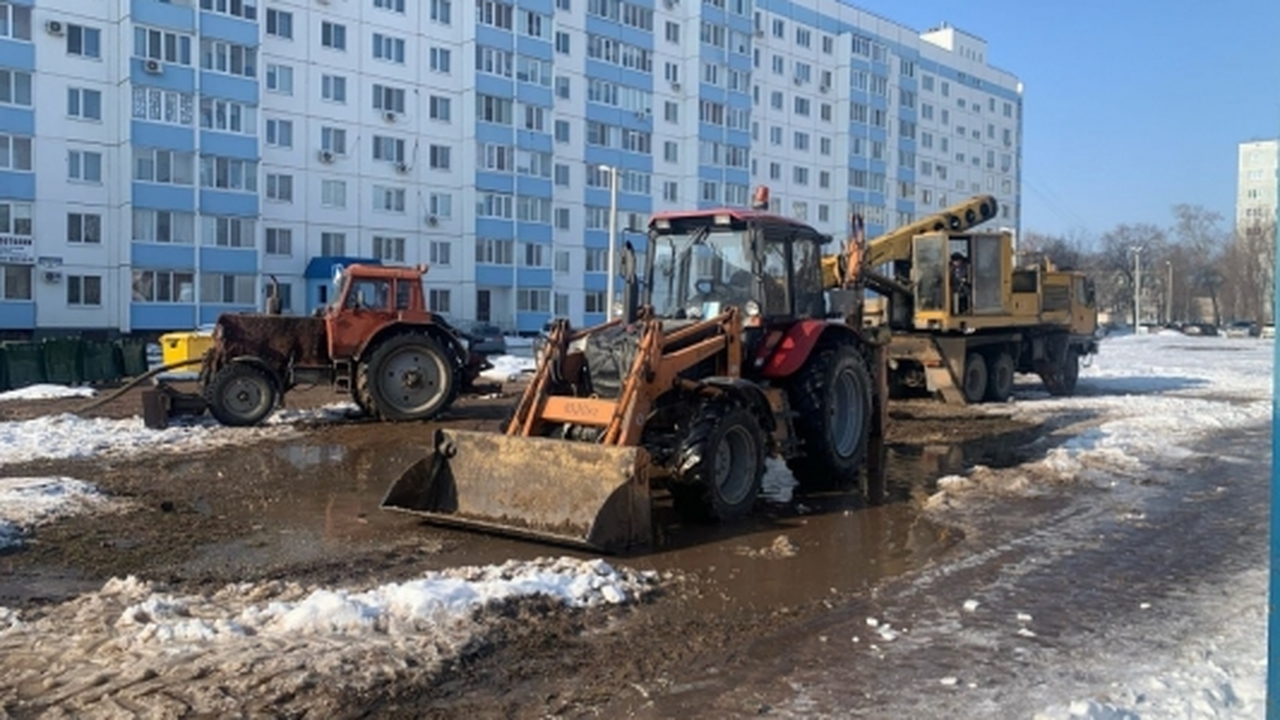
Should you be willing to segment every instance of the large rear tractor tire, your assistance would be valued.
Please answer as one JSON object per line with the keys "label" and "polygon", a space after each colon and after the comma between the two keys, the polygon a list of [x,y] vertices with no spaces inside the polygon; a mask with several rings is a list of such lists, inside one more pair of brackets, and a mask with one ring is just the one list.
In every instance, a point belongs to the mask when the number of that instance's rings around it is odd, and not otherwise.
{"label": "large rear tractor tire", "polygon": [[356,402],[362,405],[367,402],[378,418],[395,422],[427,420],[433,418],[448,407],[456,396],[455,378],[450,358],[433,338],[423,334],[407,333],[391,337],[376,347],[358,369],[356,395],[365,400]]}
{"label": "large rear tractor tire", "polygon": [[1079,376],[1079,353],[1073,348],[1068,348],[1061,362],[1049,373],[1042,374],[1042,379],[1048,392],[1055,396],[1070,396],[1074,394]]}
{"label": "large rear tractor tire", "polygon": [[670,489],[675,509],[684,520],[695,522],[712,522],[736,520],[750,514],[759,493],[765,469],[765,439],[758,420],[749,410],[730,403],[708,403],[702,408],[681,445],[678,456],[678,477],[671,482]]}
{"label": "large rear tractor tire", "polygon": [[803,444],[804,455],[788,460],[788,465],[796,479],[801,492],[851,488],[857,485],[871,429],[873,411],[871,378],[860,354],[851,345],[839,345],[815,352],[796,376],[790,390],[790,398],[796,412],[796,431]]}
{"label": "large rear tractor tire", "polygon": [[997,350],[991,355],[985,399],[994,402],[1005,402],[1012,395],[1014,383],[1015,365],[1012,357],[1005,350]]}
{"label": "large rear tractor tire", "polygon": [[275,407],[279,398],[279,394],[272,379],[260,369],[252,365],[240,362],[227,365],[216,372],[203,390],[204,399],[208,402],[210,412],[219,423],[229,426],[251,426],[259,424]]}
{"label": "large rear tractor tire", "polygon": [[966,357],[961,390],[966,403],[976,404],[983,400],[988,390],[988,370],[986,361],[982,354],[975,352],[970,352]]}

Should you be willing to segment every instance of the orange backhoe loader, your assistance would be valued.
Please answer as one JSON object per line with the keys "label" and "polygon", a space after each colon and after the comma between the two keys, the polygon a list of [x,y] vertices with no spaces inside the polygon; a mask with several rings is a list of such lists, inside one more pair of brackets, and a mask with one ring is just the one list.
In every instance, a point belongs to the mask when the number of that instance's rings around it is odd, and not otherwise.
{"label": "orange backhoe loader", "polygon": [[[390,486],[382,507],[424,515],[429,521],[615,551],[652,543],[652,490],[664,487],[682,517],[699,520],[729,520],[749,514],[758,496],[767,456],[784,458],[804,490],[855,484],[870,443],[882,442],[884,419],[884,364],[881,349],[865,336],[860,317],[828,318],[821,247],[832,239],[802,223],[766,212],[768,188],[758,190],[754,208],[659,213],[651,219],[642,270],[630,245],[623,252],[624,299],[621,317],[594,327],[574,330],[565,320],[553,325],[532,379],[501,434],[445,429],[435,431],[430,453]],[[856,280],[860,242],[849,242],[842,278]]]}

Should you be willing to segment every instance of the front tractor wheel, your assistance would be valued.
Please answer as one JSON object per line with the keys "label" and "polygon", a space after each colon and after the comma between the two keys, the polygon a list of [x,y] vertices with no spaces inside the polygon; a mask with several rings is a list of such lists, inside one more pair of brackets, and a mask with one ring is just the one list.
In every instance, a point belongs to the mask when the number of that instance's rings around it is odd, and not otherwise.
{"label": "front tractor wheel", "polygon": [[252,426],[261,422],[274,408],[278,400],[278,393],[272,380],[260,368],[244,363],[232,363],[219,370],[204,389],[204,396],[209,405],[210,412],[221,424],[229,426]]}
{"label": "front tractor wheel", "polygon": [[675,509],[686,521],[704,522],[727,521],[742,518],[749,514],[759,493],[765,468],[765,439],[757,418],[747,409],[731,404],[713,403],[705,406],[693,422],[678,455],[678,477],[669,485]]}
{"label": "front tractor wheel", "polygon": [[367,399],[380,418],[391,421],[406,421],[427,420],[442,412],[455,397],[455,381],[452,363],[438,343],[426,335],[409,333],[394,336],[380,344],[360,366],[357,381],[357,393]]}
{"label": "front tractor wheel", "polygon": [[964,370],[962,392],[966,403],[974,404],[982,402],[986,395],[988,387],[988,369],[985,358],[979,352],[971,352],[966,357]]}
{"label": "front tractor wheel", "polygon": [[994,402],[1006,402],[1013,393],[1015,370],[1015,362],[1009,353],[1003,350],[998,350],[991,355],[992,361],[990,366],[985,398]]}
{"label": "front tractor wheel", "polygon": [[791,400],[797,413],[795,420],[796,431],[803,444],[804,454],[787,462],[796,479],[801,491],[845,489],[856,486],[870,433],[873,410],[871,379],[861,355],[849,344],[816,352],[801,370],[791,388]]}
{"label": "front tractor wheel", "polygon": [[1070,396],[1074,394],[1079,376],[1080,362],[1080,355],[1074,348],[1068,348],[1062,360],[1047,372],[1040,374],[1048,392],[1055,396]]}

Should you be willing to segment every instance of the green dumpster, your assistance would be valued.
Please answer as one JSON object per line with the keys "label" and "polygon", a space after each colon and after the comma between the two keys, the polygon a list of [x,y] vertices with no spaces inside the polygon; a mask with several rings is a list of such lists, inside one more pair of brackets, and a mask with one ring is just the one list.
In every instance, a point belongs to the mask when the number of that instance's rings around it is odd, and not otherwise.
{"label": "green dumpster", "polygon": [[84,341],[81,351],[81,376],[84,382],[97,383],[114,382],[119,380],[122,376],[121,363],[114,344],[109,342],[89,341]]}
{"label": "green dumpster", "polygon": [[47,381],[43,356],[43,348],[41,344],[30,342],[10,342],[4,344],[4,357],[8,383],[11,389],[18,389]]}
{"label": "green dumpster", "polygon": [[66,385],[73,385],[81,382],[80,369],[80,358],[83,342],[78,338],[51,338],[44,341],[44,358],[46,377],[47,382]]}
{"label": "green dumpster", "polygon": [[122,339],[116,341],[120,357],[120,366],[125,377],[137,377],[146,373],[149,369],[146,352],[146,341],[135,339]]}

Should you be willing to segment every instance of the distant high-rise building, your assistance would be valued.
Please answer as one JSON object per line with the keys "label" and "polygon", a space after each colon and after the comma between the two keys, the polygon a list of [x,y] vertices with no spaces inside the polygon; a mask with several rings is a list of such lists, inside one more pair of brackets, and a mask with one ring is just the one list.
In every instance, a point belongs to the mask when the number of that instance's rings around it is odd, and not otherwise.
{"label": "distant high-rise building", "polygon": [[1238,188],[1236,204],[1236,228],[1243,232],[1271,227],[1275,224],[1277,208],[1280,204],[1280,188],[1277,184],[1277,172],[1280,167],[1280,140],[1242,142],[1238,148]]}
{"label": "distant high-rise building", "polygon": [[1022,88],[1015,76],[989,65],[985,41],[946,25],[920,33],[836,0],[475,0],[0,0],[0,332],[100,328],[153,332],[209,324],[222,312],[261,307],[267,275],[279,279],[285,310],[305,314],[326,301],[334,267],[358,258],[432,266],[426,281],[430,306],[461,320],[477,319],[529,332],[556,315],[587,323],[604,318],[611,168],[618,168],[622,238],[642,246],[646,217],[658,209],[748,204],[753,184],[770,185],[773,210],[843,237],[851,209],[864,213],[871,234],[981,192],[999,197],[1001,226],[1019,227]]}

